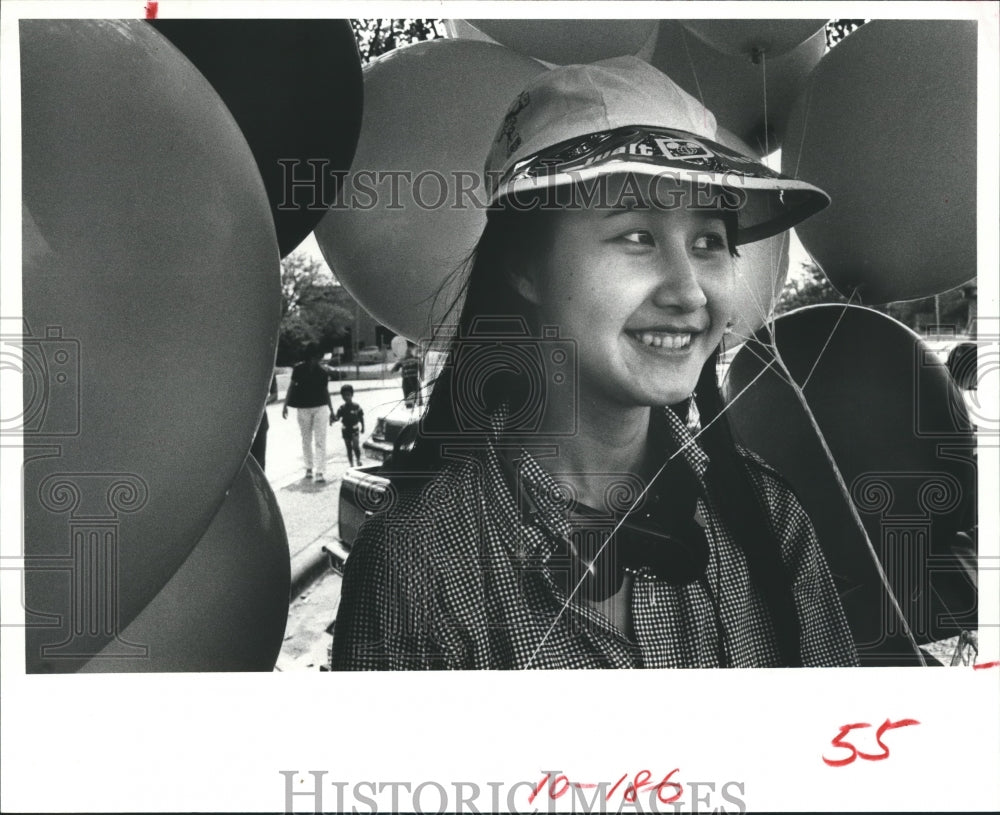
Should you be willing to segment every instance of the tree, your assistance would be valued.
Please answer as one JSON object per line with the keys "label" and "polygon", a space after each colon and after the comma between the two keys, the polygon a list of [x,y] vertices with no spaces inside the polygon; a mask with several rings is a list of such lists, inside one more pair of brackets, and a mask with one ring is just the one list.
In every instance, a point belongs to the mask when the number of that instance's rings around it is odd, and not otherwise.
{"label": "tree", "polygon": [[352,19],[351,22],[359,48],[362,62],[366,64],[371,60],[401,45],[422,41],[442,38],[444,34],[443,21],[435,19],[395,19],[376,18],[372,19]]}
{"label": "tree", "polygon": [[353,319],[353,312],[344,306],[341,288],[327,272],[323,263],[301,252],[295,252],[281,261],[281,316],[277,361],[278,365],[289,365],[298,360],[305,346],[311,343],[318,343],[327,351],[343,338]]}
{"label": "tree", "polygon": [[964,333],[968,328],[970,301],[966,285],[939,294],[935,303],[935,296],[915,300],[905,301],[889,304],[888,313],[914,330],[923,333],[925,326],[940,326],[945,329],[950,328],[957,333]]}
{"label": "tree", "polygon": [[[925,326],[936,325],[940,315],[940,326],[953,328],[958,334],[967,331],[975,297],[975,286],[967,284],[938,295],[936,302],[934,296],[914,300],[893,302],[885,305],[866,305],[867,308],[887,314],[921,334]],[[839,293],[815,263],[803,263],[801,274],[789,277],[782,291],[775,309],[775,316],[806,306],[827,303],[845,303],[849,300]]]}
{"label": "tree", "polygon": [[867,19],[836,19],[829,22],[826,28],[826,33],[827,47],[831,48],[867,22]]}
{"label": "tree", "polygon": [[826,303],[844,303],[848,300],[836,290],[816,264],[803,262],[801,275],[790,276],[781,293],[774,314],[779,315],[804,306]]}

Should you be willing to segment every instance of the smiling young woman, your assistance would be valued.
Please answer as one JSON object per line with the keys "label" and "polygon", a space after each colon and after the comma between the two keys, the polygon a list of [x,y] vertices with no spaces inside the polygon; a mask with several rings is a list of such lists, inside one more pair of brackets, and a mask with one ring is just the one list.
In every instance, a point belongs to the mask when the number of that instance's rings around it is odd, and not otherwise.
{"label": "smiling young woman", "polygon": [[394,476],[390,502],[366,520],[347,564],[334,638],[334,669],[591,667],[753,667],[857,664],[855,648],[811,523],[783,478],[732,438],[715,374],[720,344],[734,314],[734,257],[739,245],[776,234],[827,205],[825,193],[716,144],[714,117],[663,75],[635,58],[623,58],[555,69],[534,80],[510,109],[485,166],[492,201],[484,232],[469,263],[463,306],[413,452]]}

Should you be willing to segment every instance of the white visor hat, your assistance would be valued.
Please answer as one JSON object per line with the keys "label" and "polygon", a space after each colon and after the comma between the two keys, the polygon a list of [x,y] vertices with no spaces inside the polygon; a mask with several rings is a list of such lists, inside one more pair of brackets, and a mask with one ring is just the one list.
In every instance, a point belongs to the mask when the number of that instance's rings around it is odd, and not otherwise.
{"label": "white visor hat", "polygon": [[718,144],[715,116],[664,74],[636,57],[620,57],[586,65],[561,66],[539,75],[520,93],[509,109],[493,143],[485,165],[485,179],[491,207],[534,200],[547,191],[569,185],[590,186],[587,200],[594,200],[594,184],[607,176],[623,174],[644,180],[652,192],[660,180],[694,186],[706,206],[738,210],[737,244],[749,243],[776,235],[828,206],[830,196],[811,184],[776,173],[755,159]]}

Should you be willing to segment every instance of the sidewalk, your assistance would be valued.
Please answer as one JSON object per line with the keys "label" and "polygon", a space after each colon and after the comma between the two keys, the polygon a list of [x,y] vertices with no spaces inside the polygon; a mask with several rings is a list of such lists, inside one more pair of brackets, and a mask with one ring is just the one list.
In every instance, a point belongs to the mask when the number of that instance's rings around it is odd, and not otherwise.
{"label": "sidewalk", "polygon": [[[267,406],[269,425],[265,471],[282,513],[288,538],[292,578],[289,617],[277,670],[316,669],[325,662],[329,636],[325,630],[334,619],[339,598],[340,576],[330,571],[323,547],[334,547],[338,542],[338,499],[342,474],[349,466],[338,423],[328,429],[325,484],[305,479],[300,436],[294,408],[289,408],[287,419],[282,419],[284,392],[279,390],[279,401]],[[364,441],[374,428],[377,420],[402,399],[399,375],[385,380],[355,380],[331,381],[329,387],[335,411],[342,402],[338,391],[343,384],[351,384],[355,390],[355,401],[364,409],[365,425]]]}

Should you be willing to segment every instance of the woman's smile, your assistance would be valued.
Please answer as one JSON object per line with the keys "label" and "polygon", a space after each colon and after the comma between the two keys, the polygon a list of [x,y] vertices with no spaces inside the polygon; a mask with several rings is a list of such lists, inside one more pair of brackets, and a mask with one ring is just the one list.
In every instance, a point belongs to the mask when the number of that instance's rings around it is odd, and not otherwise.
{"label": "woman's smile", "polygon": [[629,336],[646,347],[675,352],[686,351],[690,348],[692,335],[690,332],[681,333],[666,331],[643,331],[638,333],[626,332]]}
{"label": "woman's smile", "polygon": [[546,259],[536,271],[528,290],[541,325],[558,326],[561,335],[575,341],[579,366],[579,392],[582,402],[646,407],[679,403],[692,393],[704,363],[719,344],[733,307],[734,271],[724,218],[719,212],[680,207],[646,206],[554,212],[552,238]]}

